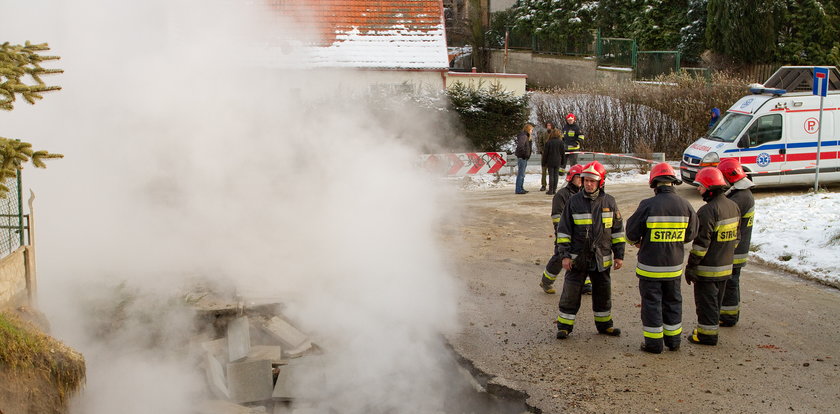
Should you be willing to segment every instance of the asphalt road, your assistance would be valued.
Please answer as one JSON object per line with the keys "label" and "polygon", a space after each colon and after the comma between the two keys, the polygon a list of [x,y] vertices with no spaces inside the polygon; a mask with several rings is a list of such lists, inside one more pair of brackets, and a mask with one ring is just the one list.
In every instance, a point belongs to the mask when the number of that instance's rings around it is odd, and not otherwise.
{"label": "asphalt road", "polygon": [[[527,404],[538,413],[581,413],[646,412],[679,413],[734,412],[746,413],[837,412],[840,401],[840,329],[835,319],[840,313],[840,291],[753,263],[742,271],[742,321],[734,328],[722,328],[718,347],[693,345],[684,338],[681,350],[655,355],[639,352],[642,335],[637,278],[634,273],[637,249],[628,245],[623,269],[613,272],[613,315],[616,325],[624,331],[620,338],[597,335],[591,311],[591,297],[585,295],[574,333],[565,341],[555,339],[558,295],[547,295],[538,286],[540,276],[553,249],[550,219],[550,196],[535,191],[525,195],[515,195],[512,188],[462,193],[464,207],[441,235],[453,251],[456,273],[463,286],[459,304],[461,330],[446,337],[456,351],[486,375],[528,395]],[[626,220],[641,200],[653,194],[645,184],[624,184],[606,188],[616,198]],[[683,283],[683,330],[690,333],[696,322],[692,287]],[[692,186],[680,186],[678,192],[698,208],[703,202]],[[780,194],[802,193],[805,189],[758,191],[757,198]]]}

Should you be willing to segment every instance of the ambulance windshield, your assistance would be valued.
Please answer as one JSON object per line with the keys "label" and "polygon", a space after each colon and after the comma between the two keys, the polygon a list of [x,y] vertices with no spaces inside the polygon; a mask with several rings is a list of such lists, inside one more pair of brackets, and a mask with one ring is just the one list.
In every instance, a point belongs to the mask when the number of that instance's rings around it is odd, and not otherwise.
{"label": "ambulance windshield", "polygon": [[708,138],[712,140],[727,142],[732,142],[738,137],[745,126],[749,123],[752,118],[751,115],[740,114],[731,112],[727,112],[716,124],[709,133]]}

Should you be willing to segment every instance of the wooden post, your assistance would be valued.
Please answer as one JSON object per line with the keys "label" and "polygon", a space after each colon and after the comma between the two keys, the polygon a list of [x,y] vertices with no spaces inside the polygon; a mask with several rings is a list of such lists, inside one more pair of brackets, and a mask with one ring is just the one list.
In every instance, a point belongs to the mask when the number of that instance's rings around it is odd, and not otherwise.
{"label": "wooden post", "polygon": [[29,245],[25,246],[24,255],[24,259],[28,297],[30,306],[37,307],[37,283],[35,259],[35,225],[34,202],[35,196],[34,192],[30,188],[30,196],[28,200],[29,210],[27,232]]}

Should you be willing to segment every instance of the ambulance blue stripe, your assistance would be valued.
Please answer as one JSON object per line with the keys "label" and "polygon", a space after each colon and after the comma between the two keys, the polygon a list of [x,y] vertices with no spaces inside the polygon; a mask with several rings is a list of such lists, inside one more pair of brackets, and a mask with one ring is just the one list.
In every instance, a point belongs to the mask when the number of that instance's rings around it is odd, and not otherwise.
{"label": "ambulance blue stripe", "polygon": [[[817,141],[813,141],[811,142],[798,143],[782,144],[773,144],[765,145],[757,147],[743,149],[739,148],[725,150],[724,153],[767,150],[789,148],[800,148],[817,147]],[[823,141],[821,145],[823,147],[835,146],[840,145],[840,141]]]}

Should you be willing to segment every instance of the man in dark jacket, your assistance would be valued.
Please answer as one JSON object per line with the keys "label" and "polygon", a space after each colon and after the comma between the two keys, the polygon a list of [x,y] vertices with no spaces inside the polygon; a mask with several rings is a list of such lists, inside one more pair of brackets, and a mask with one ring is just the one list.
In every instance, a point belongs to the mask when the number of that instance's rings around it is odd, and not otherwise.
{"label": "man in dark jacket", "polygon": [[739,242],[738,229],[741,217],[740,211],[736,203],[726,198],[723,194],[728,187],[721,171],[713,167],[707,167],[700,170],[694,179],[698,186],[698,191],[706,202],[697,212],[699,226],[698,233],[693,243],[685,273],[687,284],[694,283],[694,293],[698,323],[697,327],[688,338],[689,342],[706,345],[717,345],[718,339],[720,308],[726,283],[731,276],[735,249]]}
{"label": "man in dark jacket", "polygon": [[698,220],[695,211],[687,201],[676,194],[673,184],[681,184],[673,168],[668,163],[661,163],[654,166],[650,172],[649,184],[654,190],[654,197],[643,200],[627,222],[626,230],[627,240],[639,248],[636,274],[639,279],[639,289],[641,297],[641,313],[644,341],[641,346],[642,351],[653,353],[661,353],[665,345],[672,351],[679,349],[682,329],[682,298],[680,290],[680,279],[683,270],[684,252],[684,243],[693,241],[698,231]]}
{"label": "man in dark jacket", "polygon": [[739,229],[740,241],[735,251],[731,278],[727,281],[720,311],[720,325],[726,327],[735,326],[739,320],[740,308],[740,288],[739,284],[741,269],[746,265],[749,254],[754,215],[754,198],[751,189],[754,185],[747,176],[738,160],[734,158],[728,158],[721,160],[717,167],[722,173],[727,182],[732,185],[725,195],[737,204],[741,213]]}
{"label": "man in dark jacket", "polygon": [[522,131],[517,136],[515,154],[517,157],[517,172],[515,190],[516,194],[525,194],[529,191],[524,190],[524,183],[525,173],[527,166],[527,162],[531,155],[532,149],[532,140],[531,136],[534,127],[533,124],[526,123]]}
{"label": "man in dark jacket", "polygon": [[553,122],[549,121],[545,123],[546,130],[538,135],[537,149],[543,157],[542,163],[541,180],[541,186],[540,191],[546,191],[547,183],[547,167],[545,163],[544,156],[545,156],[544,151],[545,144],[548,140],[550,136],[555,130]]}
{"label": "man in dark jacket", "polygon": [[610,268],[620,269],[623,263],[625,240],[621,216],[614,198],[604,192],[606,169],[596,160],[584,166],[581,174],[583,181],[583,189],[571,197],[562,214],[558,227],[557,248],[562,260],[562,267],[567,271],[559,304],[559,315],[557,319],[557,339],[566,339],[573,330],[577,313],[580,307],[582,289],[586,276],[590,277],[593,287],[592,305],[596,327],[599,333],[612,336],[619,336],[621,332],[619,328],[614,328],[611,313],[611,293]]}
{"label": "man in dark jacket", "polygon": [[565,146],[564,151],[565,149],[562,169],[563,167],[565,169],[566,164],[571,165],[577,164],[577,154],[566,154],[566,152],[581,151],[584,138],[579,126],[576,122],[576,117],[573,113],[569,113],[565,119],[567,124],[562,128],[562,133]]}
{"label": "man in dark jacket", "polygon": [[553,284],[562,269],[562,258],[557,247],[557,228],[565,207],[572,195],[576,194],[580,189],[582,182],[580,175],[583,169],[579,164],[571,167],[566,178],[566,185],[556,192],[553,198],[551,215],[552,221],[552,226],[555,236],[554,254],[549,260],[541,278],[540,286],[545,293],[552,294],[556,293]]}
{"label": "man in dark jacket", "polygon": [[549,177],[549,188],[546,194],[553,195],[556,193],[558,182],[558,173],[561,166],[564,145],[559,131],[554,130],[545,144],[542,155],[542,161],[544,168],[548,171]]}

